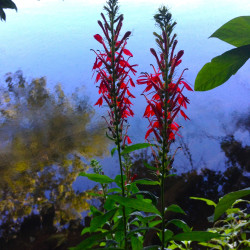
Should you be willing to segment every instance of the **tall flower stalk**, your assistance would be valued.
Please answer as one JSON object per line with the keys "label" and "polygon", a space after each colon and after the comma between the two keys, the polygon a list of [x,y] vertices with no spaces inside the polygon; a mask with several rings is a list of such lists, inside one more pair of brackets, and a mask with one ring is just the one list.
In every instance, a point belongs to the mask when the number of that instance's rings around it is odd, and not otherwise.
{"label": "tall flower stalk", "polygon": [[[103,47],[103,51],[95,50],[96,58],[93,68],[96,74],[95,82],[98,83],[100,97],[95,105],[102,106],[104,101],[109,106],[108,118],[104,117],[108,126],[107,136],[114,141],[117,146],[120,168],[122,192],[122,196],[125,197],[125,192],[122,161],[121,154],[122,149],[126,144],[130,144],[131,140],[127,134],[128,125],[127,118],[134,115],[131,106],[132,104],[130,100],[131,98],[135,98],[129,90],[130,86],[134,87],[135,85],[130,75],[136,73],[134,67],[138,65],[129,65],[129,59],[133,56],[131,52],[125,48],[127,44],[127,40],[131,34],[130,30],[120,37],[120,33],[123,23],[123,15],[118,15],[118,0],[108,0],[104,9],[107,13],[107,19],[103,13],[101,13],[103,21],[97,21],[102,30],[104,36],[97,34],[93,36]],[[124,238],[125,236],[125,249],[127,249],[127,233],[125,208],[123,205]]]}
{"label": "tall flower stalk", "polygon": [[172,35],[173,29],[177,22],[172,22],[172,16],[166,7],[162,7],[154,17],[156,23],[159,27],[161,32],[160,34],[154,32],[159,51],[159,54],[152,47],[150,50],[157,62],[157,67],[152,66],[154,71],[154,74],[143,73],[136,82],[139,84],[146,84],[146,87],[143,93],[148,103],[144,115],[149,120],[149,126],[145,137],[148,141],[150,135],[152,134],[156,141],[158,151],[153,151],[153,153],[158,170],[157,172],[160,180],[161,192],[161,204],[162,228],[161,233],[162,249],[164,249],[165,241],[165,216],[164,183],[173,162],[174,157],[169,154],[171,145],[175,140],[176,135],[181,127],[175,121],[179,113],[185,120],[189,119],[183,110],[187,108],[189,101],[182,93],[185,88],[191,91],[191,88],[182,78],[185,69],[178,78],[175,73],[177,66],[181,63],[181,59],[184,53],[183,49],[176,53],[175,54],[176,44],[177,46],[176,34]]}

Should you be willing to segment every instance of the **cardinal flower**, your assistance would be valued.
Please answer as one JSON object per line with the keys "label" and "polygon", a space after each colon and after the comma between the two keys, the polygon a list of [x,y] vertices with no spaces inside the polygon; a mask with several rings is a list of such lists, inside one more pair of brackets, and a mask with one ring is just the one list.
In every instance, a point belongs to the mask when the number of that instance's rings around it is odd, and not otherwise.
{"label": "cardinal flower", "polygon": [[[115,23],[117,23],[116,28],[113,23],[108,22],[102,13],[103,23],[99,20],[98,22],[104,34],[103,38],[99,33],[93,36],[102,46],[104,51],[94,51],[96,58],[93,69],[96,74],[95,81],[98,85],[100,97],[94,105],[102,106],[105,102],[109,108],[109,116],[106,120],[110,134],[109,136],[118,143],[123,141],[123,145],[132,143],[132,142],[128,135],[123,133],[126,129],[127,118],[134,115],[132,109],[132,105],[131,99],[136,98],[130,91],[130,87],[135,87],[131,74],[135,75],[136,71],[134,68],[138,65],[130,65],[129,60],[133,55],[127,48],[126,50],[127,41],[131,33],[130,31],[126,32],[121,38],[120,33],[123,22],[123,14],[116,18]],[[116,134],[118,130],[120,134]],[[111,25],[112,27],[113,33],[111,30]]]}
{"label": "cardinal flower", "polygon": [[189,103],[188,99],[184,94],[184,89],[191,91],[193,90],[191,88],[183,78],[184,69],[179,77],[176,76],[176,69],[181,63],[184,52],[182,49],[176,53],[176,48],[177,44],[176,35],[171,35],[171,34],[176,23],[171,21],[171,15],[166,7],[162,7],[154,17],[156,23],[160,28],[161,32],[160,34],[154,33],[159,50],[159,54],[153,48],[149,49],[156,60],[156,67],[153,66],[153,74],[143,73],[136,82],[145,85],[145,90],[142,92],[146,99],[147,105],[143,116],[148,119],[149,123],[148,129],[145,136],[146,140],[150,141],[150,138],[154,138],[157,142],[152,145],[152,154],[155,160],[156,172],[156,176],[158,176],[161,189],[161,213],[162,219],[161,232],[162,250],[166,248],[165,233],[165,191],[164,184],[174,159],[174,153],[172,157],[169,153],[171,144],[174,142],[180,128],[180,125],[175,121],[178,115],[182,116],[185,120],[189,119],[184,111]]}

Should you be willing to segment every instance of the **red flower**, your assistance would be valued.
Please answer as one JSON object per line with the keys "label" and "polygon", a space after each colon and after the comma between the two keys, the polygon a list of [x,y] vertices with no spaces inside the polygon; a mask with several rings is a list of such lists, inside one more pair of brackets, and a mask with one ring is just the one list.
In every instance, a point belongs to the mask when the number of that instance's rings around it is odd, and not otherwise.
{"label": "red flower", "polygon": [[[149,126],[144,139],[147,139],[152,132],[157,140],[160,144],[164,139],[164,136],[169,145],[175,138],[180,126],[174,121],[179,112],[183,116],[185,120],[190,118],[183,112],[182,108],[187,108],[188,98],[183,95],[183,89],[185,88],[190,91],[192,91],[191,87],[182,79],[183,71],[180,77],[175,81],[173,77],[175,69],[181,62],[181,57],[185,54],[183,50],[179,51],[175,57],[174,54],[174,50],[178,40],[174,40],[171,55],[171,56],[168,62],[167,62],[169,66],[167,79],[169,79],[167,84],[164,80],[166,77],[166,73],[164,69],[166,63],[164,58],[169,58],[164,55],[164,51],[158,56],[154,49],[149,49],[156,59],[158,66],[158,71],[153,67],[155,73],[151,74],[145,73],[138,78],[137,83],[140,84],[145,84],[146,86],[144,92],[148,104],[145,111],[144,115],[149,121]],[[164,40],[166,35],[162,34],[161,38]]]}
{"label": "red flower", "polygon": [[131,108],[132,104],[131,99],[136,97],[129,91],[129,86],[136,87],[130,75],[136,73],[135,67],[136,65],[130,65],[129,60],[133,55],[129,50],[124,48],[127,44],[127,40],[132,32],[126,32],[122,38],[118,41],[119,36],[123,21],[123,17],[121,14],[116,21],[117,25],[114,29],[114,35],[115,53],[113,49],[113,45],[111,39],[112,35],[107,21],[104,15],[102,13],[103,23],[99,20],[98,23],[103,31],[105,39],[99,34],[94,35],[94,37],[103,47],[103,51],[94,51],[96,55],[96,59],[93,68],[96,74],[95,83],[97,83],[99,88],[99,93],[101,96],[98,100],[95,105],[102,106],[105,101],[109,107],[109,119],[105,119],[108,125],[109,130],[111,134],[110,136],[117,140],[117,125],[120,132],[120,136],[119,140],[128,144],[132,143],[130,138],[127,135],[127,130],[125,126],[128,117],[133,116],[134,114]]}

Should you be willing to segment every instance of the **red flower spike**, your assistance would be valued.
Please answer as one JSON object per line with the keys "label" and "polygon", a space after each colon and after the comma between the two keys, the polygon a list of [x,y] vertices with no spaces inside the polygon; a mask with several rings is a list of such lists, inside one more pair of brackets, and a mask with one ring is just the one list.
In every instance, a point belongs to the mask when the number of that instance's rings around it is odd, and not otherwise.
{"label": "red flower spike", "polygon": [[[99,83],[99,93],[101,96],[98,100],[95,105],[102,106],[104,101],[109,105],[108,119],[105,118],[110,134],[114,138],[120,138],[124,143],[128,144],[132,143],[127,134],[127,118],[134,115],[134,114],[131,108],[132,103],[130,98],[136,98],[131,92],[129,86],[136,87],[130,75],[136,73],[135,67],[136,65],[132,65],[127,61],[134,55],[126,48],[127,40],[131,33],[130,31],[125,33],[120,41],[118,41],[119,34],[121,31],[123,19],[122,15],[114,19],[116,20],[111,26],[111,21],[108,22],[104,15],[100,14],[105,22],[97,21],[102,30],[105,38],[105,42],[101,35],[97,34],[93,36],[97,41],[103,45],[103,51],[94,51],[96,58],[93,68],[96,74],[95,83]],[[115,42],[115,51],[112,46],[111,41]],[[110,27],[113,25],[114,30],[111,32]],[[117,125],[119,128],[119,135],[117,135]],[[115,82],[113,78],[115,75]]]}

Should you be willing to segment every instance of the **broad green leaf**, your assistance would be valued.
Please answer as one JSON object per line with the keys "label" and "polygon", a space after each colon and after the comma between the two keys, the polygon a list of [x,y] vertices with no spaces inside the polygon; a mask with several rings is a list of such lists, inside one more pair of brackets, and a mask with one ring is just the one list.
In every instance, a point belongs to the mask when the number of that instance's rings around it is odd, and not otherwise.
{"label": "broad green leaf", "polygon": [[171,205],[166,208],[165,207],[165,212],[170,212],[168,211],[172,212],[184,214],[186,214],[182,209],[181,207],[175,204],[173,204]]}
{"label": "broad green leaf", "polygon": [[191,230],[191,229],[184,221],[177,219],[172,219],[174,220],[169,220],[171,221],[167,222],[167,226],[169,224],[173,224],[182,229],[183,229],[184,232],[190,232]]}
{"label": "broad green leaf", "polygon": [[115,209],[116,204],[115,206],[115,201],[111,199],[108,198],[110,197],[108,197],[104,204],[104,209],[109,210],[113,209],[114,207]]}
{"label": "broad green leaf", "polygon": [[126,207],[132,208],[141,211],[153,213],[160,215],[160,213],[156,207],[152,204],[144,201],[131,198],[123,197],[115,195],[110,195],[109,198],[114,200],[120,204]]}
{"label": "broad green leaf", "polygon": [[172,237],[172,240],[183,241],[192,241],[205,242],[210,240],[214,238],[220,238],[221,236],[220,234],[216,233],[200,231],[194,231],[192,232],[187,232],[178,234]]}
{"label": "broad green leaf", "polygon": [[93,235],[89,237],[83,241],[75,247],[68,248],[71,250],[79,250],[88,249],[92,249],[93,246],[97,245],[98,241],[102,239],[105,239],[105,235],[106,236],[113,233],[112,231],[108,231],[110,232],[101,233]]}
{"label": "broad green leaf", "polygon": [[134,151],[137,150],[145,148],[152,146],[153,146],[153,144],[145,143],[137,143],[139,144],[134,144],[130,146],[127,146],[121,153],[121,155],[124,155]]}
{"label": "broad green leaf", "polygon": [[234,46],[238,47],[250,44],[250,16],[241,16],[233,19],[223,25],[210,36],[211,37],[215,37]]}
{"label": "broad green leaf", "polygon": [[198,74],[195,81],[195,91],[207,91],[219,86],[224,83],[241,68],[250,57],[250,45],[241,46],[241,47],[230,50],[217,57],[213,58],[211,62],[205,64]]}
{"label": "broad green leaf", "polygon": [[0,5],[0,20],[2,20],[6,21],[6,15],[3,9],[15,9],[17,12],[17,8],[14,2],[10,0],[3,0],[5,1],[0,1],[1,2]]}
{"label": "broad green leaf", "polygon": [[[171,230],[167,229],[165,229],[164,234],[164,243],[165,243],[171,239],[174,234]],[[160,233],[157,233],[161,241],[162,241],[162,232],[158,232]]]}
{"label": "broad green leaf", "polygon": [[225,196],[220,199],[215,209],[214,216],[214,221],[216,221],[226,210],[232,206],[232,205],[236,200],[248,195],[250,195],[250,188],[247,188],[245,189],[233,192],[230,193],[225,195]]}
{"label": "broad green leaf", "polygon": [[94,174],[90,173],[90,174],[87,173],[82,172],[78,175],[81,176],[86,177],[90,180],[103,184],[111,183],[115,181],[109,177],[105,175],[96,174],[92,173]]}
{"label": "broad green leaf", "polygon": [[148,179],[138,179],[140,180],[136,180],[132,183],[138,184],[145,185],[159,185],[161,184],[157,181],[155,181]]}
{"label": "broad green leaf", "polygon": [[117,210],[117,208],[115,208],[102,215],[95,217],[91,220],[90,229],[91,232],[95,232],[97,228],[102,228],[103,225],[114,215]]}
{"label": "broad green leaf", "polygon": [[206,202],[206,204],[212,206],[216,207],[216,203],[211,200],[203,198],[197,197],[190,197],[190,199],[199,200]]}
{"label": "broad green leaf", "polygon": [[117,149],[117,147],[116,147],[112,149],[111,152],[111,153],[112,158],[114,154]]}
{"label": "broad green leaf", "polygon": [[133,237],[135,236],[131,237],[131,240],[132,250],[141,250],[143,247],[143,245],[141,241],[138,237]]}

